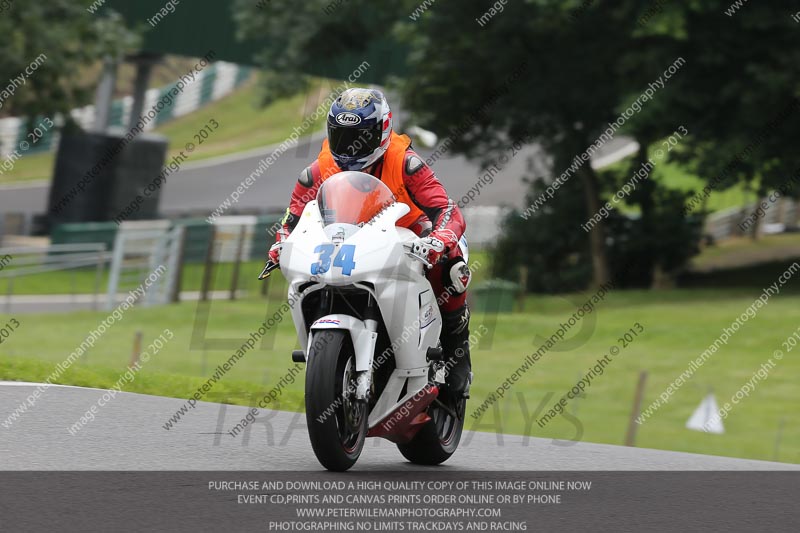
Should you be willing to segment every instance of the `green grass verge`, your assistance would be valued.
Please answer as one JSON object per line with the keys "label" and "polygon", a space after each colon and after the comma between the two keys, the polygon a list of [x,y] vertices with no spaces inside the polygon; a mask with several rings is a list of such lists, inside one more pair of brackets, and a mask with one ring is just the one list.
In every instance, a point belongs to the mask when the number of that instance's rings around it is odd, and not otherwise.
{"label": "green grass verge", "polygon": [[[756,289],[727,290],[621,291],[609,294],[594,313],[596,324],[587,330],[587,343],[571,348],[567,342],[542,357],[478,422],[469,417],[467,428],[544,437],[614,444],[623,443],[639,371],[649,371],[644,400],[645,408],[748,307],[760,291]],[[797,385],[800,363],[796,353],[788,354],[748,397],[736,405],[725,422],[725,435],[704,434],[684,429],[685,422],[711,388],[722,405],[731,398],[800,324],[800,296],[786,293],[774,297],[715,354],[638,431],[637,446],[755,459],[771,460],[779,427],[784,427],[777,460],[800,463],[800,389]],[[272,300],[212,301],[205,339],[231,339],[228,345],[211,349],[191,348],[198,303],[189,302],[165,307],[132,309],[83,356],[72,374],[65,374],[63,382],[104,388],[117,379],[128,363],[135,331],[143,332],[145,345],[169,327],[176,337],[147,363],[129,390],[184,398],[205,380],[266,317],[278,308],[285,286],[277,275],[271,288]],[[467,412],[472,412],[540,345],[535,336],[548,337],[569,318],[585,295],[528,297],[525,312],[490,316],[474,313],[471,330],[489,330],[472,353],[476,378]],[[41,380],[49,368],[64,360],[105,317],[105,313],[79,312],[55,315],[17,316],[22,325],[3,345],[0,379]],[[297,345],[293,324],[287,318],[268,335],[264,344],[246,355],[225,377],[208,399],[244,405],[254,395],[266,393],[291,367],[290,353]],[[532,419],[549,393],[548,406],[565,394],[636,321],[646,330],[615,359],[587,390],[586,397],[572,401],[566,409],[580,421],[581,431],[576,435],[575,424],[560,416],[541,429]],[[298,379],[275,406],[294,411],[302,408],[303,379]]]}
{"label": "green grass verge", "polygon": [[[90,268],[22,276],[17,278],[0,278],[0,303],[5,295],[82,294],[94,294],[97,281],[97,274],[95,269]],[[263,260],[243,262],[240,268],[238,289],[256,292],[261,291],[261,283],[256,279],[265,264]],[[182,291],[197,291],[201,289],[204,270],[204,264],[185,264],[183,270]],[[218,290],[230,290],[234,266],[230,263],[217,263],[214,268],[212,287]],[[478,258],[485,267],[475,272],[474,282],[480,282],[488,275],[490,259],[487,253],[471,251],[471,262]],[[104,295],[108,285],[108,273],[107,268],[100,276],[100,293]],[[120,293],[132,289],[139,283],[130,283],[120,289]],[[9,266],[6,272],[12,271]]]}
{"label": "green grass verge", "polygon": [[[168,160],[179,153],[188,142],[192,142],[197,146],[188,159],[192,162],[207,158],[229,154],[282,142],[292,133],[293,128],[301,124],[305,115],[311,114],[327,92],[325,90],[334,87],[328,80],[315,80],[308,92],[277,101],[266,107],[258,107],[258,86],[253,80],[227,96],[196,111],[178,118],[159,127],[155,131],[166,136],[169,142]],[[55,151],[24,156],[17,161],[13,169],[0,176],[0,184],[33,180],[50,179],[54,167]],[[201,145],[194,137],[213,118],[220,124]],[[325,114],[321,114],[319,118],[305,134],[313,133],[324,125]]]}
{"label": "green grass verge", "polygon": [[[189,398],[206,382],[207,378],[157,372],[140,372],[134,381],[125,385],[122,389],[127,392],[182,398]],[[103,389],[110,389],[117,384],[124,370],[89,365],[85,366],[73,366],[52,383]],[[16,381],[44,382],[54,370],[52,362],[16,357],[4,358],[0,359],[0,376],[14,376]],[[216,384],[211,397],[227,403],[246,405],[254,398],[260,398],[264,392],[262,386],[254,383],[226,379]],[[285,402],[298,404],[302,397],[296,391],[286,392]]]}
{"label": "green grass verge", "polygon": [[[168,158],[179,153],[188,141],[197,144],[194,135],[208,123],[210,119],[215,119],[220,125],[191,156],[192,161],[229,154],[283,142],[303,120],[305,115],[310,115],[329,92],[322,88],[332,89],[332,85],[324,80],[316,80],[308,91],[289,98],[278,100],[266,107],[258,107],[258,88],[256,82],[251,82],[230,95],[191,113],[167,123],[156,130],[167,137],[171,143]],[[322,113],[316,122],[302,135],[308,135],[322,128],[326,115]]]}
{"label": "green grass verge", "polygon": [[0,184],[23,182],[36,180],[49,179],[54,169],[55,156],[55,152],[43,152],[36,154],[24,155],[16,161],[14,168],[0,176]]}
{"label": "green grass verge", "polygon": [[[0,301],[5,294],[24,295],[63,294],[94,294],[97,277],[96,269],[89,268],[21,276],[16,278],[0,278]],[[264,261],[245,261],[240,265],[239,290],[259,290],[260,286],[256,278],[263,267]],[[204,264],[184,264],[182,287],[183,291],[197,291],[201,288],[204,269]],[[229,290],[234,267],[232,263],[219,263],[215,265],[212,286],[218,290]],[[108,268],[100,276],[99,293],[104,294],[108,289]],[[120,288],[119,292],[134,289],[140,282],[133,281]],[[143,271],[143,276],[149,274]]]}
{"label": "green grass verge", "polygon": [[[675,162],[659,160],[653,155],[658,146],[654,145],[650,152],[651,157],[657,161],[652,179],[667,188],[677,190],[689,192],[699,192],[709,182],[690,172],[684,167]],[[707,209],[711,212],[719,211],[733,207],[740,207],[749,203],[756,201],[755,194],[747,191],[742,184],[738,184],[723,190],[715,190],[708,197]],[[627,174],[635,156],[629,156],[603,169],[624,173],[626,183],[632,176]],[[638,213],[638,206],[630,205],[621,201],[618,208],[625,213]]]}
{"label": "green grass verge", "polygon": [[[692,174],[676,163],[670,162],[658,163],[656,174],[656,179],[666,187],[677,190],[699,192],[709,182],[696,175]],[[707,209],[711,212],[719,211],[733,207],[740,207],[756,200],[754,193],[746,191],[742,184],[737,184],[729,188],[721,190],[714,190],[708,197]]]}

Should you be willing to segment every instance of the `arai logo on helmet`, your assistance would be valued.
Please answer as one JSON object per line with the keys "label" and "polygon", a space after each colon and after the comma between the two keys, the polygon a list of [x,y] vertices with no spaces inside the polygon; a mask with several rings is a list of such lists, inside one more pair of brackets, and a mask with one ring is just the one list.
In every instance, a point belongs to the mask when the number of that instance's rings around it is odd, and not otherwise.
{"label": "arai logo on helmet", "polygon": [[353,126],[359,124],[361,121],[361,117],[355,113],[347,112],[343,112],[336,115],[335,119],[338,124],[345,126]]}

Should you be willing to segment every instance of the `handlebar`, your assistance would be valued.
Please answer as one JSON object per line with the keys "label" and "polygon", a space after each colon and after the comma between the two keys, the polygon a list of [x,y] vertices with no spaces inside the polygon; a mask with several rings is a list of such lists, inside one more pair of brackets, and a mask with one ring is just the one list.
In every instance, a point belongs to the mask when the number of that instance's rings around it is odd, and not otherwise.
{"label": "handlebar", "polygon": [[433,266],[428,260],[427,262],[427,257],[422,256],[414,253],[413,250],[413,243],[406,243],[404,246],[406,253],[408,256],[417,260],[423,264],[427,269],[433,268],[434,264]]}
{"label": "handlebar", "polygon": [[421,262],[425,267],[429,269],[433,267],[431,263],[427,261],[427,259],[417,255],[412,252],[408,251],[407,255]]}
{"label": "handlebar", "polygon": [[264,268],[258,277],[258,280],[263,280],[269,277],[271,272],[279,267],[279,263],[274,263],[270,260],[268,260]]}

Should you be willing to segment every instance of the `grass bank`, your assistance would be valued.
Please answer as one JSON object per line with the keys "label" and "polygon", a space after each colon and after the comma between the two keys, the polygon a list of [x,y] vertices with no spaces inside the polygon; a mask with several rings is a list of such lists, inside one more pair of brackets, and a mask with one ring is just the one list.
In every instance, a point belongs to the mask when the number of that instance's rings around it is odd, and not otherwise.
{"label": "grass bank", "polygon": [[[617,444],[623,443],[639,372],[648,371],[644,407],[656,399],[758,296],[760,289],[728,289],[724,290],[620,291],[608,294],[573,338],[556,345],[521,377],[478,421],[468,417],[467,428],[553,438]],[[705,395],[712,389],[721,405],[730,399],[800,325],[800,296],[786,292],[774,297],[701,367],[639,429],[637,446],[755,459],[800,463],[800,387],[796,386],[800,370],[799,347],[785,357],[746,399],[738,403],[725,421],[725,435],[704,434],[685,429],[685,423]],[[228,359],[240,343],[279,307],[284,287],[276,277],[270,300],[255,298],[237,302],[215,301],[209,305],[190,302],[164,307],[129,310],[62,379],[63,383],[102,387],[112,384],[128,364],[134,334],[141,330],[146,345],[169,327],[176,337],[145,366],[129,391],[185,398],[211,375],[215,367]],[[468,409],[471,413],[534,351],[571,316],[588,295],[528,297],[524,312],[472,316],[472,330],[486,329],[472,353],[476,378]],[[39,381],[72,351],[106,315],[95,311],[55,315],[17,316],[21,326],[4,342],[0,359],[0,379]],[[292,365],[290,355],[297,345],[293,326],[288,318],[272,330],[255,350],[247,354],[223,379],[210,399],[240,404],[268,391]],[[575,419],[559,416],[542,428],[533,420],[575,385],[637,322],[644,329],[592,382],[584,397],[571,401],[565,410]],[[288,411],[302,409],[303,379],[292,384],[277,406]],[[774,453],[779,427],[783,429],[778,454]],[[209,316],[206,329],[197,317]],[[216,346],[202,341],[215,339]],[[0,315],[1,324],[10,317]]]}

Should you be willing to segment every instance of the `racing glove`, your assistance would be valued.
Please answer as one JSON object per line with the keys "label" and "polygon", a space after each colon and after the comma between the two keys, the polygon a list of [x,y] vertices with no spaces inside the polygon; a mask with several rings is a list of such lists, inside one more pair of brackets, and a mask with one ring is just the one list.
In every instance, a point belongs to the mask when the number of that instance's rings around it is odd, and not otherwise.
{"label": "racing glove", "polygon": [[448,229],[434,230],[426,237],[417,239],[413,246],[413,251],[417,256],[426,257],[428,262],[432,265],[436,264],[448,253],[457,247],[458,243],[458,239],[453,231]]}
{"label": "racing glove", "polygon": [[281,227],[276,233],[276,241],[270,248],[268,254],[269,260],[275,264],[279,264],[280,260],[280,255],[283,243],[289,235],[289,231],[284,227]]}

